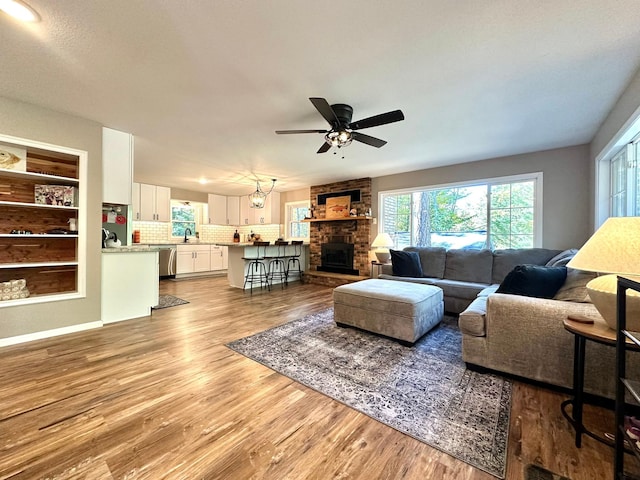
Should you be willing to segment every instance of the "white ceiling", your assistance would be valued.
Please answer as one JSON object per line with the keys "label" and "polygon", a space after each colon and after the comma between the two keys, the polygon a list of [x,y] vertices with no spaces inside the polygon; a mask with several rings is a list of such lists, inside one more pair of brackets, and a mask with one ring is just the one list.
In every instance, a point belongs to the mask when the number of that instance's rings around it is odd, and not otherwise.
{"label": "white ceiling", "polygon": [[[278,178],[277,190],[283,191],[346,179],[389,174],[589,142],[640,64],[640,10],[638,0],[456,0],[326,0],[319,2],[307,0],[28,0],[43,20],[35,25],[19,24],[0,12],[0,95],[82,116],[135,135],[135,179],[140,182],[226,194],[247,194],[256,179]],[[336,153],[315,154],[323,140],[321,134],[275,135],[276,129],[323,129],[329,127],[307,98],[324,97],[331,103],[349,103],[354,109],[354,120],[397,109],[402,109],[407,120],[361,131],[390,142],[379,149],[356,142]],[[197,182],[202,177],[211,182],[203,186]]]}

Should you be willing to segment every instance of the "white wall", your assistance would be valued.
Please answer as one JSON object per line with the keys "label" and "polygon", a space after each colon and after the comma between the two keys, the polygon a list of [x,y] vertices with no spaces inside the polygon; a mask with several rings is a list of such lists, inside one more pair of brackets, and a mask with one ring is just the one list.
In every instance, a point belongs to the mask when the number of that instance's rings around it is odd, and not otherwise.
{"label": "white wall", "polygon": [[380,191],[436,185],[536,172],[543,172],[543,237],[542,246],[547,248],[562,249],[579,247],[590,237],[590,208],[589,204],[592,193],[592,164],[589,157],[589,145],[577,146],[505,157],[373,178],[372,185],[372,199],[374,216],[378,216],[378,195]]}
{"label": "white wall", "polygon": [[2,308],[0,312],[0,338],[5,338],[80,324],[100,321],[100,313],[101,293],[100,288],[101,266],[102,147],[102,125],[88,120],[5,98],[0,97],[0,133],[67,147],[88,151],[87,192],[88,209],[87,214],[88,247],[87,256],[87,279],[86,298],[81,299]]}

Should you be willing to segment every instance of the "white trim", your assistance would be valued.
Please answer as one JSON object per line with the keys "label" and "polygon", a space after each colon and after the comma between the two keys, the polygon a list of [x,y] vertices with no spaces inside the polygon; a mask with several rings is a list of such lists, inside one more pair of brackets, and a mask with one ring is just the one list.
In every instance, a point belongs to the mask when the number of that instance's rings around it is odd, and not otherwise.
{"label": "white trim", "polygon": [[10,337],[0,339],[0,347],[4,347],[53,337],[102,327],[103,323],[99,321],[74,325],[55,329]]}
{"label": "white trim", "polygon": [[[284,228],[285,238],[288,240],[309,240],[310,236],[304,237],[291,237],[290,226],[291,221],[290,216],[290,208],[301,207],[310,208],[310,200],[299,200],[297,201],[285,202],[284,207]],[[310,233],[310,227],[309,229],[309,235]]]}
{"label": "white trim", "polygon": [[601,225],[610,215],[610,176],[609,161],[624,145],[630,142],[637,136],[640,131],[640,107],[638,107],[600,152],[596,155],[594,168],[595,172],[594,213],[594,231],[598,229]]}

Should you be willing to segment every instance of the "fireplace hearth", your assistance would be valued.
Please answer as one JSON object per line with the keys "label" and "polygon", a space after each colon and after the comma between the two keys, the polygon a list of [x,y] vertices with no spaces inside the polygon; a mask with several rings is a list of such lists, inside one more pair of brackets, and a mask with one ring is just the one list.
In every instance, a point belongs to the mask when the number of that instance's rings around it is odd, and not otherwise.
{"label": "fireplace hearth", "polygon": [[353,268],[354,262],[354,244],[345,242],[329,242],[321,244],[321,265],[316,268],[319,271],[352,275],[359,275],[359,270]]}

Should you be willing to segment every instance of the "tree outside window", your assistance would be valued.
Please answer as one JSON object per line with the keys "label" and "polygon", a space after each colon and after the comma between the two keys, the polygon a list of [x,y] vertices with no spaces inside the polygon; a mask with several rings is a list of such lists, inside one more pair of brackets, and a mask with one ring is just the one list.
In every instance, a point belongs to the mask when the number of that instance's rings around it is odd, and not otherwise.
{"label": "tree outside window", "polygon": [[182,206],[172,206],[171,209],[172,231],[172,236],[177,237],[183,237],[187,228],[190,229],[191,235],[189,236],[195,236],[196,228],[196,211],[194,207],[189,205]]}
{"label": "tree outside window", "polygon": [[290,239],[308,239],[310,235],[309,223],[303,222],[309,212],[309,201],[301,201],[297,202],[287,202],[285,205],[285,213],[286,237]]}
{"label": "tree outside window", "polygon": [[501,181],[431,189],[422,189],[409,192],[381,194],[381,229],[392,236],[398,249],[408,246],[439,246],[447,248],[517,248],[534,246],[536,236],[535,211],[537,174],[534,178],[520,179],[516,181]]}

